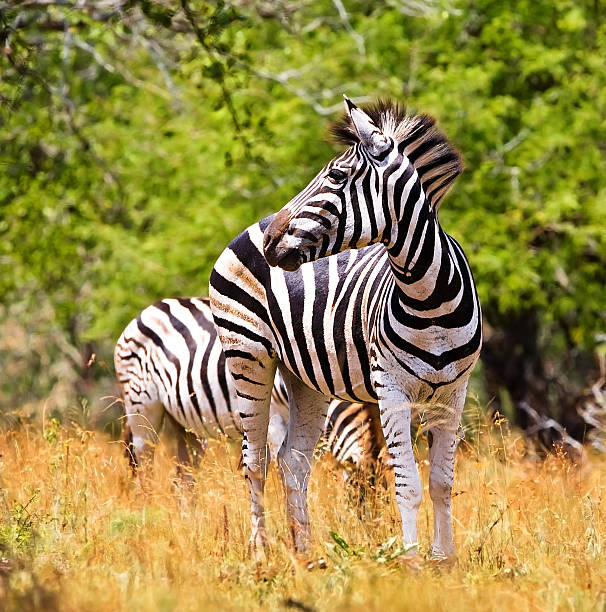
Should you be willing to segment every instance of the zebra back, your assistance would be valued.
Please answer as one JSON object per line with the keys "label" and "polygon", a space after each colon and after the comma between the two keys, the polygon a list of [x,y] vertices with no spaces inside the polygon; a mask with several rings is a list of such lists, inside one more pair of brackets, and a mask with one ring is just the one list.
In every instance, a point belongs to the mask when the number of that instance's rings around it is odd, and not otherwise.
{"label": "zebra back", "polygon": [[161,300],[146,308],[128,324],[117,343],[114,354],[115,370],[122,390],[126,412],[140,410],[153,404],[161,404],[179,425],[203,437],[223,435],[240,437],[242,430],[239,414],[236,409],[236,396],[232,378],[226,367],[225,357],[218,339],[207,298],[177,298]]}

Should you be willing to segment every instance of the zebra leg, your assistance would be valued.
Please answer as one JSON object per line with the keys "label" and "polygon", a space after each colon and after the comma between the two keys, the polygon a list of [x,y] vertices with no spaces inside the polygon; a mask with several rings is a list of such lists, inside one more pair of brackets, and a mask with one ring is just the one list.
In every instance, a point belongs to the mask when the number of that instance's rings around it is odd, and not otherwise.
{"label": "zebra leg", "polygon": [[200,437],[195,433],[186,429],[185,433],[186,441],[190,451],[193,456],[193,465],[195,469],[199,468],[201,460],[204,456],[206,452],[208,444],[207,440]]}
{"label": "zebra leg", "polygon": [[192,461],[191,454],[194,458],[193,465],[198,468],[200,457],[205,453],[205,447],[201,439],[194,433],[186,429],[167,411],[164,419],[169,421],[173,429],[177,446],[177,465],[176,469],[178,479],[184,484],[192,486],[195,482],[192,472]]}
{"label": "zebra leg", "polygon": [[188,450],[186,432],[178,423],[175,423],[175,432],[177,444],[177,476],[183,484],[193,486],[194,480],[191,469],[191,459]]}
{"label": "zebra leg", "polygon": [[283,444],[287,434],[288,425],[281,414],[274,413],[270,415],[268,430],[268,438],[267,442],[269,447],[270,457],[270,461],[276,461],[279,451]]}
{"label": "zebra leg", "polygon": [[255,368],[249,367],[244,375],[236,373],[234,377],[238,395],[238,408],[240,412],[243,431],[242,452],[242,460],[245,478],[248,484],[251,504],[251,525],[252,529],[250,543],[251,552],[257,561],[263,561],[265,557],[265,548],[267,544],[267,537],[264,510],[264,492],[268,460],[267,436],[268,432],[270,400],[276,366],[270,361]]}
{"label": "zebra leg", "polygon": [[422,495],[422,486],[414,456],[411,435],[411,407],[407,397],[401,396],[399,400],[392,398],[383,400],[379,398],[379,408],[383,431],[395,478],[395,489],[396,501],[400,512],[402,524],[403,544],[411,557],[418,555],[417,538],[417,517]]}
{"label": "zebra leg", "polygon": [[124,445],[124,453],[128,460],[131,468],[132,477],[136,475],[138,467],[138,463],[134,449],[132,432],[127,422],[123,428],[122,438]]}
{"label": "zebra leg", "polygon": [[452,527],[451,506],[451,495],[454,476],[454,456],[457,443],[456,435],[465,399],[466,385],[461,389],[457,390],[451,399],[451,404],[454,411],[452,418],[446,424],[431,428],[429,457],[430,463],[430,478],[429,491],[433,503],[434,519],[434,535],[431,558],[436,561],[443,561],[454,558],[455,552]]}
{"label": "zebra leg", "polygon": [[161,429],[165,413],[164,407],[158,402],[146,404],[138,404],[132,405],[128,402],[125,402],[125,408],[127,420],[127,426],[130,431],[129,447],[131,464],[137,468],[150,466],[153,461],[154,452],[158,439],[158,434]]}
{"label": "zebra leg", "polygon": [[287,502],[287,519],[291,532],[295,549],[299,554],[308,551],[311,535],[307,499],[307,491],[314,449],[323,431],[330,399],[307,387],[293,375],[283,373],[289,391],[290,413],[287,436],[278,454],[278,465],[285,489]]}

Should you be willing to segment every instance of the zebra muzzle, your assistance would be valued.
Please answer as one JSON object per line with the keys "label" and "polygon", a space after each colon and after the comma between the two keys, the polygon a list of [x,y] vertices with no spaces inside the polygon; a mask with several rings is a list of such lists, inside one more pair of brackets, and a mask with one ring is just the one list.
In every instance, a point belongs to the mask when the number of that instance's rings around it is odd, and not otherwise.
{"label": "zebra muzzle", "polygon": [[284,236],[288,224],[280,223],[279,213],[274,220],[266,230],[264,234],[263,245],[264,254],[267,261],[270,266],[276,267],[276,266],[288,271],[292,271],[297,270],[304,261],[300,249],[288,246],[284,244]]}
{"label": "zebra muzzle", "polygon": [[266,260],[270,266],[276,266],[288,271],[294,271],[298,269],[304,261],[299,250],[291,248],[289,249],[264,249]]}

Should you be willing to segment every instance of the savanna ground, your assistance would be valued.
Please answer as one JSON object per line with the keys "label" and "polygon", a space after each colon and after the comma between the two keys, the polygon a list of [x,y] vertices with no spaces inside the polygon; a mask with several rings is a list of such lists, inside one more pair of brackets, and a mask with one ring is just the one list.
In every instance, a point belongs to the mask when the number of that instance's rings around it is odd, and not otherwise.
{"label": "savanna ground", "polygon": [[[224,442],[212,442],[197,472],[195,490],[185,493],[175,486],[171,443],[160,444],[146,495],[131,477],[121,444],[103,435],[47,422],[44,428],[23,428],[0,435],[0,486],[0,608],[7,610],[266,610],[484,610],[600,610],[606,605],[606,458],[588,454],[575,464],[560,452],[541,461],[503,420],[489,423],[478,417],[458,451],[453,505],[458,563],[449,573],[426,567],[414,574],[397,562],[399,522],[391,495],[369,493],[360,512],[351,502],[352,495],[327,456],[313,469],[310,493],[315,542],[309,559],[325,558],[326,569],[310,569],[291,556],[278,475],[272,467],[268,484],[268,517],[273,543],[266,566],[259,570],[248,556],[248,500],[244,481],[238,470],[237,449]],[[426,439],[417,436],[417,455],[426,491],[419,516],[420,545],[423,555],[430,549],[432,514],[427,488],[428,470]]]}

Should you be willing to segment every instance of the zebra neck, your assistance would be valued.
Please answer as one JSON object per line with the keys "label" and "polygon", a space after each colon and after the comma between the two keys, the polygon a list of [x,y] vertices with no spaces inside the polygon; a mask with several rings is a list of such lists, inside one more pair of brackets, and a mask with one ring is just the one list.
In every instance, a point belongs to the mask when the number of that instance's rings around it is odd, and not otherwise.
{"label": "zebra neck", "polygon": [[409,227],[405,242],[406,248],[402,248],[397,252],[393,248],[387,250],[394,279],[394,291],[403,306],[413,310],[419,316],[435,317],[450,311],[452,307],[452,301],[459,293],[462,283],[461,272],[458,263],[453,255],[449,238],[441,228],[435,216],[431,212],[420,219],[414,228]]}

